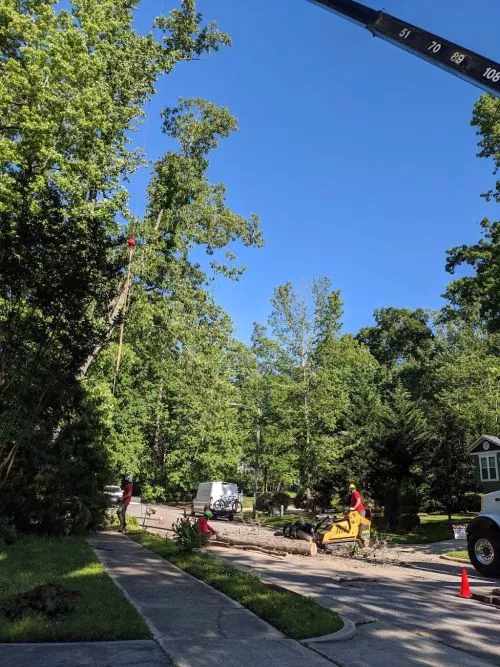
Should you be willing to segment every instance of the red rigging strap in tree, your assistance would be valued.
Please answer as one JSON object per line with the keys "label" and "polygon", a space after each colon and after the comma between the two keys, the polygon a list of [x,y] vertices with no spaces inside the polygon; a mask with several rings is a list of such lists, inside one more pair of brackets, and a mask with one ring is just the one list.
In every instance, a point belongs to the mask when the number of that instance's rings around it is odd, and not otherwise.
{"label": "red rigging strap in tree", "polygon": [[309,0],[309,1],[367,29],[375,36],[385,40],[431,63],[495,96],[500,98],[500,64],[418,27],[401,20],[382,11],[375,10],[353,0]]}
{"label": "red rigging strap in tree", "polygon": [[128,240],[128,247],[132,249],[133,248],[136,246],[136,241],[134,235],[130,235],[129,239]]}

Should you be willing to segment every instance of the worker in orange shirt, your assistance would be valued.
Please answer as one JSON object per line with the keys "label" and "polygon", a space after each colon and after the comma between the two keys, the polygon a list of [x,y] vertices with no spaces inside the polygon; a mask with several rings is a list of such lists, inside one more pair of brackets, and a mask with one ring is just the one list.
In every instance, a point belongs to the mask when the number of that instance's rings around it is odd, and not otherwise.
{"label": "worker in orange shirt", "polygon": [[349,486],[349,489],[351,492],[350,511],[357,511],[362,517],[366,517],[366,511],[362,499],[360,492],[356,488],[355,484],[351,483]]}

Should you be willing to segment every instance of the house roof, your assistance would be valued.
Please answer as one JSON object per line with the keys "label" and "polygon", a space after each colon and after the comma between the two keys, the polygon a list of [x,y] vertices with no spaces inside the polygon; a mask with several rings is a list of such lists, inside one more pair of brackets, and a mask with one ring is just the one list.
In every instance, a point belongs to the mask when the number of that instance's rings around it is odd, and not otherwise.
{"label": "house roof", "polygon": [[485,440],[500,447],[500,437],[495,436],[491,435],[482,435],[475,441],[468,448],[471,453],[479,444]]}

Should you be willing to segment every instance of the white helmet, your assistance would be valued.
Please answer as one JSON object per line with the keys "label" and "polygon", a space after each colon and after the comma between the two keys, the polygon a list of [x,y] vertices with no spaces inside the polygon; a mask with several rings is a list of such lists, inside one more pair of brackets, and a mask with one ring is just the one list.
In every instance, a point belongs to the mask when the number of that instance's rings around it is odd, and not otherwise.
{"label": "white helmet", "polygon": [[133,482],[133,478],[132,475],[129,475],[125,477],[125,481],[129,482]]}

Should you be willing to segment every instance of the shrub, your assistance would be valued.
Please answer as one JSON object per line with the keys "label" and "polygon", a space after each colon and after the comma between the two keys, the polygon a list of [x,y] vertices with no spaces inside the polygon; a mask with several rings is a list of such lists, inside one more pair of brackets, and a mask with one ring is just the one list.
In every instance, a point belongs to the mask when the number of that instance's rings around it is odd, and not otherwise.
{"label": "shrub", "polygon": [[481,502],[482,494],[478,492],[467,492],[463,495],[465,495],[465,507],[468,512],[479,512],[481,509]]}
{"label": "shrub", "polygon": [[421,511],[427,513],[442,513],[445,509],[441,502],[432,498],[424,500],[421,504]]}
{"label": "shrub", "polygon": [[141,501],[144,503],[150,503],[161,502],[164,498],[164,491],[162,487],[158,485],[153,486],[149,484],[144,484],[141,489]]}
{"label": "shrub", "polygon": [[307,503],[307,497],[306,490],[302,488],[297,491],[297,492],[295,497],[293,501],[294,506],[298,509],[303,509],[306,507]]}
{"label": "shrub", "polygon": [[278,491],[273,494],[272,499],[273,506],[280,508],[282,504],[286,511],[290,505],[292,501],[291,497],[285,492],[282,491]]}
{"label": "shrub", "polygon": [[266,492],[257,496],[256,501],[256,511],[266,512],[266,513],[271,511],[271,507],[272,493]]}
{"label": "shrub", "polygon": [[272,493],[267,492],[259,495],[256,500],[256,510],[270,514],[280,510],[280,506],[283,505],[285,510],[288,508],[292,501],[291,497],[286,492],[280,491]]}
{"label": "shrub", "polygon": [[378,533],[385,532],[388,526],[388,522],[384,516],[377,515],[371,518],[371,527],[373,531]]}
{"label": "shrub", "polygon": [[331,507],[331,502],[334,495],[336,495],[337,489],[337,481],[334,475],[332,474],[323,476],[319,481],[314,484],[311,490],[313,507],[323,510]]}
{"label": "shrub", "polygon": [[15,541],[16,537],[16,532],[14,527],[9,520],[5,517],[0,517],[0,546],[5,546],[11,544]]}
{"label": "shrub", "polygon": [[59,584],[49,584],[45,585],[40,585],[29,591],[16,597],[6,606],[1,609],[10,621],[16,621],[31,612],[37,612],[42,613],[50,617],[58,616],[72,611],[75,606],[77,599],[81,597],[81,592],[71,590]]}
{"label": "shrub", "polygon": [[420,524],[420,518],[418,514],[409,513],[407,514],[403,514],[400,519],[400,527],[407,532],[413,532]]}
{"label": "shrub", "polygon": [[348,490],[348,482],[343,474],[335,473],[330,473],[320,478],[310,489],[310,501],[307,497],[307,489],[301,488],[297,494],[294,503],[295,507],[307,509],[318,509],[322,510],[329,509],[340,506],[348,505],[350,497]]}
{"label": "shrub", "polygon": [[197,523],[193,523],[188,517],[181,517],[172,526],[173,531],[175,534],[175,539],[181,551],[185,553],[191,553],[195,550],[202,548],[206,544],[207,540],[206,535],[201,532]]}
{"label": "shrub", "polygon": [[99,412],[90,404],[94,399],[82,397],[84,390],[80,387],[75,387],[75,396],[67,407],[66,424],[52,443],[48,444],[53,434],[51,428],[34,433],[29,446],[20,451],[0,493],[0,515],[11,517],[18,532],[27,532],[35,530],[40,533],[53,534],[81,533],[99,528],[104,519],[108,502],[103,490],[111,476],[106,450],[101,444],[102,423]]}

